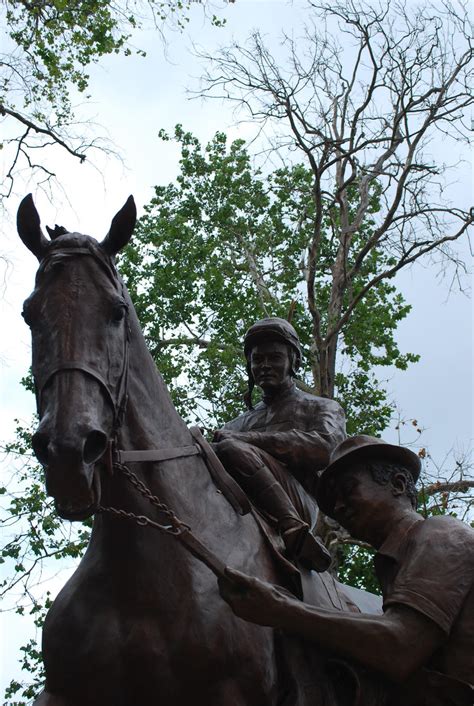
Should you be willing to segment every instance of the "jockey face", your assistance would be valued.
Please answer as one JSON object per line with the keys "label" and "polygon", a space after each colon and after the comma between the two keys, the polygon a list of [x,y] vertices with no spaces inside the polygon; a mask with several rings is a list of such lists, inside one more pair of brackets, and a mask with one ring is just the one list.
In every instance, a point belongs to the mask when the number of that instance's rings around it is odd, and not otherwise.
{"label": "jockey face", "polygon": [[250,363],[251,373],[257,385],[267,394],[275,394],[282,388],[288,387],[292,380],[291,373],[291,361],[289,349],[287,345],[279,341],[269,341],[258,343],[253,347],[250,356]]}

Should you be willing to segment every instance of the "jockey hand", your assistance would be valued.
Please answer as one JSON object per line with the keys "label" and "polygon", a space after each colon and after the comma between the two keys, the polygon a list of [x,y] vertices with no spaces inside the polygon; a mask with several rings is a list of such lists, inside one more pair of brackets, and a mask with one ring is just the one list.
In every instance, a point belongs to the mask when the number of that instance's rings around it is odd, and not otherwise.
{"label": "jockey hand", "polygon": [[278,617],[285,606],[287,599],[284,593],[275,586],[228,567],[226,567],[226,576],[218,580],[220,594],[229,605],[237,616],[251,622],[264,626],[277,627],[279,622]]}
{"label": "jockey hand", "polygon": [[232,431],[227,429],[220,429],[214,432],[213,441],[215,443],[217,443],[233,437],[235,438],[238,433]]}

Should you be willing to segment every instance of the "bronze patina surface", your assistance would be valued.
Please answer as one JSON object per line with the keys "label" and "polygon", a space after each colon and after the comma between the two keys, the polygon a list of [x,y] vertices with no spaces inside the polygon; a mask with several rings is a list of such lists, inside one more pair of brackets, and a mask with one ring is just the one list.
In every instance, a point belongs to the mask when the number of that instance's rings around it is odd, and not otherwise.
{"label": "bronze patina surface", "polygon": [[[33,439],[34,450],[44,467],[46,485],[60,515],[70,521],[94,517],[90,543],[80,565],[54,601],[45,621],[42,641],[47,683],[35,706],[340,706],[341,702],[328,672],[328,654],[312,649],[309,656],[303,642],[237,618],[219,595],[215,575],[176,538],[185,522],[219,561],[269,582],[284,585],[287,578],[275,564],[252,513],[241,514],[238,493],[233,493],[235,505],[216,487],[202,455],[192,451],[196,440],[178,415],[148,351],[128,293],[115,268],[114,257],[132,236],[137,211],[131,197],[115,217],[103,242],[61,227],[50,231],[51,241],[42,234],[39,216],[30,196],[19,205],[18,228],[21,239],[40,261],[34,289],[22,312],[32,331],[33,365],[40,422]],[[333,607],[321,581],[315,587],[318,606]],[[126,473],[118,458],[127,459],[132,469]],[[100,511],[114,507],[117,513]]]}
{"label": "bronze patina surface", "polygon": [[420,469],[420,460],[413,452],[367,436],[357,436],[344,441],[332,452],[331,461],[318,482],[317,497],[324,511],[343,525],[355,538],[369,543],[376,549],[375,568],[382,587],[384,606],[384,615],[345,614],[328,611],[296,601],[269,584],[234,572],[228,572],[234,583],[221,580],[221,592],[238,616],[262,625],[277,627],[310,640],[317,646],[365,667],[385,681],[385,691],[379,703],[402,706],[468,706],[474,703],[474,530],[452,517],[435,516],[425,519],[415,512],[416,496],[415,485]]}

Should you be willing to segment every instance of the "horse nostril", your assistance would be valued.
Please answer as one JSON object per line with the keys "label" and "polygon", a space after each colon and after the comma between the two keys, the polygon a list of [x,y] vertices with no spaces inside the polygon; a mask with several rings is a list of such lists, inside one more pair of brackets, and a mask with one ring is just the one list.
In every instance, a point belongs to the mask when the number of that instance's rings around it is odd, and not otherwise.
{"label": "horse nostril", "polygon": [[83,459],[87,464],[91,464],[99,460],[104,453],[107,447],[108,439],[105,433],[98,431],[91,431],[88,435],[83,448]]}
{"label": "horse nostril", "polygon": [[35,454],[39,462],[44,466],[48,465],[49,451],[49,437],[45,434],[40,432],[36,432],[32,437],[32,447]]}

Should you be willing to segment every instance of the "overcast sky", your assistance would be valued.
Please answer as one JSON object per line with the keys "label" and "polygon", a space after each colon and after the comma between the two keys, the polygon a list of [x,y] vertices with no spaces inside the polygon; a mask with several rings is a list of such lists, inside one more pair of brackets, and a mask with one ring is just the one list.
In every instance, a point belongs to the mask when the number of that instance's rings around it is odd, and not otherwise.
{"label": "overcast sky", "polygon": [[[189,36],[170,35],[166,56],[156,33],[149,33],[136,41],[147,50],[147,59],[110,57],[93,69],[91,83],[92,102],[80,110],[101,125],[98,130],[108,134],[123,157],[124,164],[113,158],[97,158],[96,165],[100,172],[86,162],[83,166],[62,155],[53,163],[65,193],[57,192],[52,203],[41,193],[35,194],[35,185],[17,185],[17,194],[10,201],[0,250],[10,261],[0,306],[3,336],[0,347],[1,439],[8,439],[13,435],[15,417],[28,421],[34,408],[34,399],[20,387],[19,381],[28,369],[30,357],[29,331],[20,316],[21,303],[32,290],[36,261],[15,235],[14,220],[19,199],[28,191],[33,191],[43,226],[58,223],[101,239],[107,232],[111,218],[132,192],[140,212],[152,195],[152,186],[172,180],[177,173],[178,149],[173,143],[164,144],[156,138],[160,127],[171,131],[178,121],[205,142],[218,130],[225,130],[231,138],[252,136],[252,127],[233,126],[233,116],[228,106],[187,99],[186,88],[196,86],[193,77],[199,77],[200,67],[190,52]],[[398,278],[398,286],[414,309],[396,333],[401,350],[421,354],[421,361],[406,372],[390,372],[389,389],[403,416],[416,418],[426,431],[420,443],[428,447],[438,464],[453,447],[463,451],[469,447],[472,436],[472,309],[470,300],[463,294],[449,292],[449,275],[443,282],[433,267],[416,266]],[[222,30],[211,28],[196,11],[190,26],[190,35],[209,51],[234,36],[242,42],[251,29],[257,27],[275,43],[281,29],[297,28],[304,14],[302,4],[239,0],[225,12],[229,28]],[[25,638],[22,626],[8,618],[6,625],[12,640],[2,657],[3,671],[0,689],[9,681],[16,658],[13,646]],[[469,171],[463,171],[458,190],[460,198],[471,193]],[[389,440],[396,440],[396,432],[391,428],[384,436]],[[404,442],[413,440],[411,432],[402,438]],[[464,245],[464,256],[469,260],[469,248]]]}

